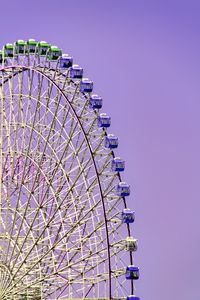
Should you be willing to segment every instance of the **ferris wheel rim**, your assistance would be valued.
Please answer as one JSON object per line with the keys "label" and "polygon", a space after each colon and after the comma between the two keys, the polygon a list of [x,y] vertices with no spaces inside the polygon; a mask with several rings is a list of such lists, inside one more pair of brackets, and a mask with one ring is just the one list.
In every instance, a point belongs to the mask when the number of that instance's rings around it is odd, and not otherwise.
{"label": "ferris wheel rim", "polygon": [[[91,147],[86,133],[77,113],[73,106],[66,95],[65,95],[64,91],[54,80],[55,78],[53,79],[47,76],[48,75],[41,71],[49,68],[47,67],[42,68],[40,65],[28,65],[24,65],[16,64],[18,65],[13,65],[4,67],[0,69],[1,72],[7,71],[9,69],[19,69],[21,68],[23,70],[19,70],[13,75],[10,76],[13,77],[21,72],[28,71],[26,70],[31,70],[40,74],[53,84],[52,85],[62,94],[62,95],[67,102],[75,117],[80,127],[83,134],[89,150],[95,170],[97,178],[98,183],[98,187],[100,191],[102,207],[103,207],[104,223],[106,231],[107,239],[107,250],[108,255],[107,255],[109,263],[109,286],[110,288],[109,299],[111,299],[111,274],[112,270],[111,266],[111,262],[110,243],[108,233],[109,233],[107,225],[108,220],[107,219],[107,212],[105,208],[104,199],[105,196],[103,195],[100,178],[99,176],[102,174],[99,174],[97,167],[94,153]],[[125,209],[127,206],[125,197],[121,197],[123,198],[124,205]],[[128,234],[130,237],[130,228],[129,224],[127,224]],[[51,69],[51,70],[55,73],[61,70],[55,69]],[[121,176],[119,172],[118,172],[117,176],[121,182]],[[115,157],[114,152],[112,149],[110,153],[111,153],[112,157]],[[61,72],[58,74],[66,77],[67,75]],[[130,259],[132,265],[132,252],[130,252]],[[103,129],[104,136],[107,136],[107,132]],[[83,93],[82,94],[86,99],[87,101],[87,96]],[[97,111],[93,110],[96,115],[98,115]],[[41,70],[37,69],[37,67],[41,67]],[[5,80],[9,80],[9,76],[8,78]],[[70,81],[73,82],[73,80]],[[0,86],[2,85],[1,83]]]}

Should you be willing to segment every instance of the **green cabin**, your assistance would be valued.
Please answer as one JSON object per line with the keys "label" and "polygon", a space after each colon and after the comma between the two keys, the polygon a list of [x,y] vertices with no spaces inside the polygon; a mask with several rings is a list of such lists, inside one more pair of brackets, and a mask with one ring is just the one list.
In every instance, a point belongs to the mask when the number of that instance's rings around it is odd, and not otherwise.
{"label": "green cabin", "polygon": [[38,50],[38,54],[41,56],[46,56],[48,51],[50,47],[50,44],[45,41],[42,41],[38,43],[37,46]]}
{"label": "green cabin", "polygon": [[26,43],[26,52],[29,54],[35,54],[36,49],[38,42],[33,39],[29,39]]}
{"label": "green cabin", "polygon": [[3,52],[4,51],[0,50],[0,64],[2,64],[3,60]]}
{"label": "green cabin", "polygon": [[10,43],[6,43],[8,44],[4,45],[3,50],[5,59],[6,58],[12,58],[14,55],[14,45]]}
{"label": "green cabin", "polygon": [[25,54],[26,48],[26,42],[23,40],[17,40],[15,44],[15,50],[16,54],[23,55]]}
{"label": "green cabin", "polygon": [[62,53],[61,49],[56,46],[51,46],[48,52],[48,58],[50,61],[54,61],[58,60],[61,55],[62,57]]}

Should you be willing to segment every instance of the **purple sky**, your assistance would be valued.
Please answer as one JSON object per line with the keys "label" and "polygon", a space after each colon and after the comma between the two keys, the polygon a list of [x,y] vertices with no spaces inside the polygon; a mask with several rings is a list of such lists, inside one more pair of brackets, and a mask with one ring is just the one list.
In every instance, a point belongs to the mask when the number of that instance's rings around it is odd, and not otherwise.
{"label": "purple sky", "polygon": [[40,40],[46,40],[61,47],[67,53],[71,54],[76,62],[85,68],[85,74],[95,82],[95,92],[100,94],[104,100],[104,111],[112,116],[112,127],[109,131],[119,135],[120,146],[117,152],[126,160],[126,171],[123,178],[132,186],[132,196],[128,199],[130,207],[136,210],[135,236],[139,239],[139,249],[136,255],[136,263],[141,267],[141,277],[137,284],[137,293],[143,300],[198,299],[199,294],[200,238],[200,213],[200,100],[200,1],[190,0],[186,1],[170,0],[165,1],[119,0],[37,1],[17,0],[19,1],[1,1],[1,45],[7,42],[13,42],[17,39],[34,38]]}

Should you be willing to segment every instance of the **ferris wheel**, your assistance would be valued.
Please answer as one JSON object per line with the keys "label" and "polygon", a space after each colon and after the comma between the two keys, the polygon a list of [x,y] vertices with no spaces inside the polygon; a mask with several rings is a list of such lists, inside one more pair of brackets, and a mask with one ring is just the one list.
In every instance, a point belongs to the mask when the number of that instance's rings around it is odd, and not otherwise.
{"label": "ferris wheel", "polygon": [[67,299],[116,299],[139,300],[134,291],[134,281],[139,278],[139,268],[134,265],[133,252],[137,250],[137,239],[131,235],[131,228],[135,218],[134,211],[127,207],[126,200],[130,193],[130,186],[120,178],[125,168],[125,161],[114,154],[114,149],[118,147],[118,137],[108,132],[111,122],[111,117],[101,111],[103,98],[93,93],[93,81],[83,77],[83,69],[78,65],[73,64],[73,57],[62,53],[61,49],[44,41],[37,42],[31,38],[27,41],[19,40],[13,44],[6,44],[0,53],[0,177],[0,299],[14,300]]}

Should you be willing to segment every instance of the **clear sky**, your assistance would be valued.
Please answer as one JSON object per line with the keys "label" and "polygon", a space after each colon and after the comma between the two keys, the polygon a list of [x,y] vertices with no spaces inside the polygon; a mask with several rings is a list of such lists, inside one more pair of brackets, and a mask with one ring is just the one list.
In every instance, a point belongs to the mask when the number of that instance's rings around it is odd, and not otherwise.
{"label": "clear sky", "polygon": [[79,0],[73,1],[65,0],[37,0],[31,1],[19,0],[17,1],[1,1],[1,16],[0,37],[1,45],[20,39],[34,38],[40,40],[46,40],[61,47],[63,51],[72,55],[75,61],[84,67],[85,75],[94,80],[95,92],[100,94],[104,100],[104,111],[112,116],[112,128],[108,131],[118,135],[120,143],[117,153],[126,160],[126,170],[124,179],[131,184],[132,196],[129,197],[129,206],[136,211],[135,235],[139,240],[139,249],[135,259],[141,270],[141,277],[137,284],[137,293],[143,300],[195,299],[199,298],[200,235],[199,231],[200,223],[200,100],[200,1],[158,0]]}

